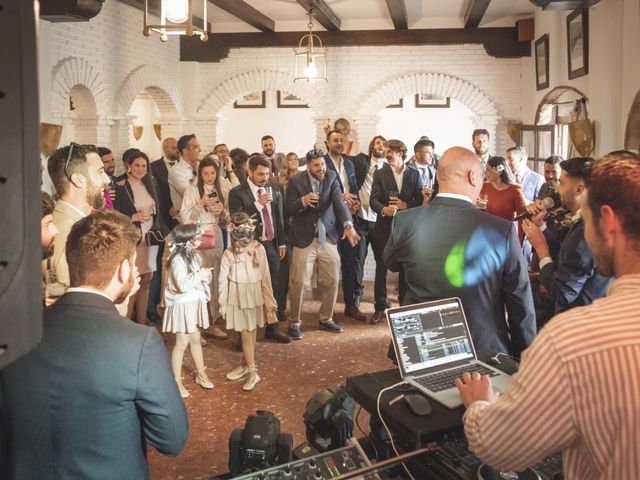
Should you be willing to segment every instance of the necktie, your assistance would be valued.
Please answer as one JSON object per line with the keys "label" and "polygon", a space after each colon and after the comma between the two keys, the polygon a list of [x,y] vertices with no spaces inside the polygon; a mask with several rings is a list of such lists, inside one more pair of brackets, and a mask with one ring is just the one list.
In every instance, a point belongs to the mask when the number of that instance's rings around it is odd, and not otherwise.
{"label": "necktie", "polygon": [[169,166],[172,167],[175,165],[176,161],[169,161]]}
{"label": "necktie", "polygon": [[430,181],[430,177],[428,168],[422,168],[420,169],[422,176],[421,174],[423,186],[427,186],[428,188]]}
{"label": "necktie", "polygon": [[[316,207],[318,209],[317,228],[318,240],[321,246],[325,243],[326,239],[326,229],[322,221],[318,203]],[[315,180],[313,183],[313,190],[316,194],[320,192],[321,185],[319,181]]]}
{"label": "necktie", "polygon": [[519,173],[516,173],[515,176],[516,182],[519,184],[521,184],[521,178]]}
{"label": "necktie", "polygon": [[[264,227],[265,229],[264,234],[267,242],[273,240],[274,236],[273,226],[270,214],[266,203],[261,210],[263,221]],[[262,188],[258,188],[258,194],[261,195],[265,192]]]}

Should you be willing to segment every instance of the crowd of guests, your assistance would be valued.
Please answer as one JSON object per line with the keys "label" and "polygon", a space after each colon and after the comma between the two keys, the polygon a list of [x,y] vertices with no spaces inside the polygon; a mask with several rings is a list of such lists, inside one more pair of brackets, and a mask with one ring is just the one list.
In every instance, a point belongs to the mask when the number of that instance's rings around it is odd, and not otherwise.
{"label": "crowd of guests", "polygon": [[[340,119],[326,131],[326,151],[314,147],[303,156],[277,152],[274,137],[262,136],[260,153],[219,145],[204,157],[195,134],[163,140],[163,157],[151,163],[146,153],[130,148],[121,155],[126,173],[116,178],[114,155],[108,148],[73,144],[59,149],[49,158],[47,168],[54,185],[56,201],[42,194],[42,215],[44,334],[39,349],[2,371],[3,419],[12,441],[0,445],[11,460],[8,473],[11,478],[45,478],[54,465],[62,474],[92,477],[102,468],[110,478],[135,478],[148,472],[140,439],[166,454],[178,454],[189,431],[182,398],[190,396],[183,382],[182,362],[188,347],[196,368],[194,383],[205,389],[213,388],[202,353],[206,338],[227,338],[227,331],[236,331],[242,360],[226,377],[251,392],[261,380],[256,363],[256,329],[265,327],[265,337],[283,344],[303,338],[302,316],[305,294],[315,270],[322,288],[318,318],[320,329],[337,335],[345,330],[335,311],[340,286],[345,304],[344,316],[372,324],[380,323],[396,298],[387,289],[387,271],[398,272],[398,302],[403,305],[456,296],[462,299],[475,348],[523,358],[517,385],[496,401],[487,377],[465,375],[457,384],[467,408],[465,424],[472,448],[499,467],[529,466],[560,447],[568,451],[567,478],[588,478],[608,466],[604,445],[553,401],[561,397],[586,419],[589,428],[607,430],[609,444],[637,450],[617,429],[596,425],[591,386],[572,385],[574,374],[583,381],[599,355],[614,370],[639,373],[640,326],[625,324],[638,300],[640,256],[637,211],[632,208],[640,190],[640,157],[627,151],[613,152],[602,159],[549,157],[544,164],[544,177],[530,169],[524,147],[508,148],[504,157],[489,154],[489,131],[478,129],[471,134],[472,150],[455,146],[437,156],[434,141],[425,136],[415,142],[412,156],[403,142],[378,135],[371,140],[367,152],[354,153],[348,120]],[[375,259],[374,312],[369,318],[359,309],[364,293],[364,267],[370,245]],[[640,426],[633,414],[640,404],[637,392],[618,402],[617,422]],[[170,364],[163,342],[153,324],[176,336]],[[514,461],[507,427],[518,430],[518,451],[533,452]],[[540,393],[539,368],[548,372],[552,395]],[[46,442],[62,433],[71,432],[55,450]],[[527,431],[544,425],[534,449]],[[588,335],[573,343],[585,318]],[[42,455],[36,463],[26,458],[35,447]],[[595,464],[584,455],[595,449],[601,456]],[[616,457],[622,473],[633,467]],[[62,393],[74,396],[69,406],[60,400]],[[138,432],[137,446],[130,444],[133,429]],[[618,294],[605,300],[607,289]],[[121,315],[138,322],[121,322]]]}

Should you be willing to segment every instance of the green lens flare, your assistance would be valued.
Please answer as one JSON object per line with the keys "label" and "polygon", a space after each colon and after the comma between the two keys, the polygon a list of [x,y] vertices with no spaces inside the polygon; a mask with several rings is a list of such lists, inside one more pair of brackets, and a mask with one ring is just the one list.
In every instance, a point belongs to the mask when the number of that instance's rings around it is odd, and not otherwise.
{"label": "green lens flare", "polygon": [[453,246],[446,258],[444,268],[446,277],[450,284],[455,287],[460,288],[464,286],[465,255],[466,242],[459,242]]}

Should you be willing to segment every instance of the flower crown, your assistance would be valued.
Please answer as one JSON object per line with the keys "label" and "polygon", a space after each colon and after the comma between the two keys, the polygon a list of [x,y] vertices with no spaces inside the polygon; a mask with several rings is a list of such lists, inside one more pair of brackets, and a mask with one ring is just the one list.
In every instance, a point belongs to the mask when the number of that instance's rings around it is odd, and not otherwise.
{"label": "flower crown", "polygon": [[192,252],[197,250],[201,243],[202,228],[199,222],[195,225],[197,226],[195,235],[190,239],[184,242],[177,242],[173,241],[169,250],[173,253],[173,251],[179,248],[183,249],[187,252]]}
{"label": "flower crown", "polygon": [[228,232],[233,235],[239,236],[243,236],[251,234],[255,229],[255,219],[251,218],[247,222],[239,225],[234,225],[231,221],[226,227]]}
{"label": "flower crown", "polygon": [[498,165],[490,168],[496,173],[500,173],[504,171],[505,170],[505,166],[501,164]]}

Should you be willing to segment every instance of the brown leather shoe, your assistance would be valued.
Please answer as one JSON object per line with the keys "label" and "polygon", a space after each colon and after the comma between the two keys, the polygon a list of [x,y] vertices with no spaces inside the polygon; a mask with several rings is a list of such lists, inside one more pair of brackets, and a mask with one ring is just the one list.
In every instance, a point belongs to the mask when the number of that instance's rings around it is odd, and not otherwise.
{"label": "brown leather shoe", "polygon": [[354,306],[353,306],[345,308],[345,315],[350,317],[359,321],[365,322],[367,321],[367,317],[360,311],[358,307]]}
{"label": "brown leather shoe", "polygon": [[373,315],[371,317],[369,321],[370,325],[374,325],[378,323],[385,318],[385,312],[386,311],[383,310],[379,311],[375,311]]}
{"label": "brown leather shoe", "polygon": [[265,333],[265,338],[274,340],[280,343],[290,343],[291,339],[288,335],[282,332],[278,329],[278,325],[276,323],[267,325]]}

